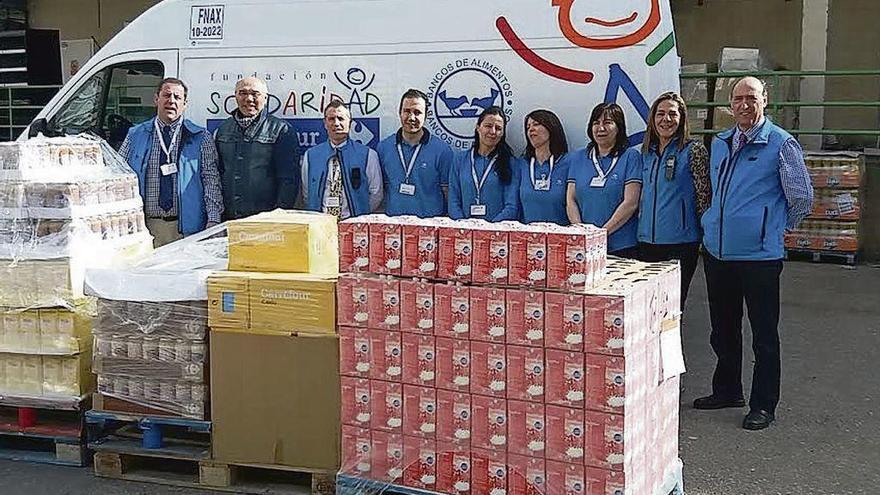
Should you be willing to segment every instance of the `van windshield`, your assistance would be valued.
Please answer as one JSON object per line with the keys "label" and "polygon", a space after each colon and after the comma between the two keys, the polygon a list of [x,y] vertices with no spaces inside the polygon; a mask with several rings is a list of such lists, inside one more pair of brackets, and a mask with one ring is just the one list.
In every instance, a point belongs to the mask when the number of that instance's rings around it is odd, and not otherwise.
{"label": "van windshield", "polygon": [[155,113],[154,95],[156,87],[164,76],[164,66],[159,60],[126,62],[107,67],[94,74],[82,85],[75,92],[50,120],[50,127],[71,134],[86,132],[92,132],[104,138],[118,149],[124,139],[129,128],[152,117]]}

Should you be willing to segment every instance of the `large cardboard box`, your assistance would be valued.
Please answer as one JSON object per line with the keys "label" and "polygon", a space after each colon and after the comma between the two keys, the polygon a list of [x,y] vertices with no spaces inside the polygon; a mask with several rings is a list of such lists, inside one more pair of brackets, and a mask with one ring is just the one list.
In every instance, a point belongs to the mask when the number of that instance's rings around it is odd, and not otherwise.
{"label": "large cardboard box", "polygon": [[230,222],[227,227],[229,247],[229,269],[236,271],[275,272],[293,272],[336,275],[338,271],[338,235],[337,220],[333,216],[310,212],[299,212],[277,210]]}
{"label": "large cardboard box", "polygon": [[274,334],[294,334],[298,332],[336,334],[336,312],[335,279],[302,274],[277,273],[219,272],[208,277],[208,323],[211,328],[221,328],[227,331]]}
{"label": "large cardboard box", "polygon": [[248,334],[213,331],[211,335],[211,374],[213,437],[213,457],[220,462],[283,465],[304,469],[337,471],[340,461],[340,381],[337,337],[326,335],[304,335],[292,336]]}

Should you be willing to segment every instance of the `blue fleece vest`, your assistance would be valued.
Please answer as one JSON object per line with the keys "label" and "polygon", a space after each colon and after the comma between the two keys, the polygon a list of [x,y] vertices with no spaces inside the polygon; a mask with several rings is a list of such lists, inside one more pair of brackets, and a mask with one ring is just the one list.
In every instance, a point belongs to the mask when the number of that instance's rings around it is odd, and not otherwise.
{"label": "blue fleece vest", "polygon": [[732,155],[734,129],[723,132],[714,139],[712,145],[710,174],[713,192],[711,206],[703,215],[704,246],[711,255],[722,260],[774,260],[784,258],[784,232],[788,209],[780,179],[779,168],[779,156],[781,145],[792,136],[767,119],[756,136]]}
{"label": "blue fleece vest", "polygon": [[[654,244],[675,244],[699,242],[701,237],[700,222],[697,212],[696,195],[690,163],[690,148],[688,144],[679,152],[677,140],[668,144],[662,155],[658,155],[656,147],[642,155],[642,191],[639,212],[638,238],[640,242]],[[674,159],[674,165],[671,170],[672,175],[669,179],[667,163]]]}
{"label": "blue fleece vest", "polygon": [[[361,143],[349,139],[339,150],[342,160],[341,166],[343,186],[348,203],[349,209],[352,217],[370,213],[369,194],[369,187],[366,170],[369,148]],[[328,164],[335,151],[328,140],[307,150],[308,162],[308,184],[304,185],[308,190],[308,200],[306,208],[315,211],[322,211],[328,171]]]}
{"label": "blue fleece vest", "polygon": [[[178,228],[180,233],[185,236],[204,230],[207,220],[207,216],[205,208],[204,191],[200,174],[201,147],[204,139],[211,139],[210,133],[188,120],[183,120],[177,159],[178,219]],[[129,149],[126,160],[138,178],[141,197],[145,198],[147,166],[154,136],[154,118],[133,127],[128,131]]]}

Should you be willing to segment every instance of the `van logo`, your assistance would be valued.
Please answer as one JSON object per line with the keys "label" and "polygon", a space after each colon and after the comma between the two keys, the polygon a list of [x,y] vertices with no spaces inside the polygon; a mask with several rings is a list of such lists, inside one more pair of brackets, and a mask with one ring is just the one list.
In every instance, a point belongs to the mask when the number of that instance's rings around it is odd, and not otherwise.
{"label": "van logo", "polygon": [[[561,34],[570,42],[579,47],[589,49],[617,49],[635,45],[643,41],[657,29],[661,22],[660,0],[644,0],[640,2],[615,2],[626,9],[614,6],[609,7],[610,2],[601,2],[597,0],[551,0],[551,8],[558,8],[557,22]],[[561,66],[545,59],[533,50],[518,36],[509,22],[503,15],[496,19],[496,27],[509,46],[527,63],[536,69],[552,77],[571,82],[589,84],[594,78],[594,72]],[[674,37],[671,33],[649,55],[648,65],[653,65],[674,47]]]}
{"label": "van logo", "polygon": [[501,68],[490,61],[477,58],[468,57],[455,60],[440,68],[430,82],[428,89],[430,107],[428,111],[430,131],[453,147],[464,148],[470,145],[478,117],[483,111],[491,106],[501,107],[509,119],[512,114],[513,96],[511,84]]}

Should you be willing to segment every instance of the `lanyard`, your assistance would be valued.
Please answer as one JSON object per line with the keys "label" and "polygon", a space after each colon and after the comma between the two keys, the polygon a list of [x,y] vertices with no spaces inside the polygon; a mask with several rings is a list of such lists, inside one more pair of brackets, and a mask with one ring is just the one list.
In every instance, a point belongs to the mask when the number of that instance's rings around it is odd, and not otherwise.
{"label": "lanyard", "polygon": [[168,161],[168,163],[172,163],[171,153],[169,148],[173,146],[177,139],[179,135],[182,124],[177,127],[172,135],[170,144],[166,145],[159,124],[159,120],[158,118],[154,120],[154,125],[157,137],[162,151],[165,155]]}
{"label": "lanyard", "polygon": [[620,155],[614,157],[609,168],[607,172],[603,172],[598,159],[598,153],[595,147],[591,153],[592,162],[600,180],[604,181],[608,175],[612,172],[618,161]]}
{"label": "lanyard", "polygon": [[[535,159],[533,156],[530,161],[530,175],[531,181],[533,188],[537,190],[537,186],[535,176]],[[549,161],[550,173],[548,177],[548,180],[552,179],[552,175],[554,166],[554,158],[551,154]]]}
{"label": "lanyard", "polygon": [[421,146],[420,142],[416,147],[412,156],[408,164],[405,161],[401,145],[397,143],[397,149],[400,162],[405,172],[405,176],[404,183],[408,184],[415,163],[419,154]]}
{"label": "lanyard", "polygon": [[493,157],[489,162],[483,174],[481,179],[478,179],[475,166],[475,161],[476,149],[471,154],[471,165],[472,177],[476,190],[476,203],[480,205],[481,191],[483,186],[487,179],[487,178],[493,167],[497,157]]}

